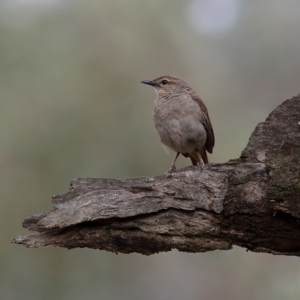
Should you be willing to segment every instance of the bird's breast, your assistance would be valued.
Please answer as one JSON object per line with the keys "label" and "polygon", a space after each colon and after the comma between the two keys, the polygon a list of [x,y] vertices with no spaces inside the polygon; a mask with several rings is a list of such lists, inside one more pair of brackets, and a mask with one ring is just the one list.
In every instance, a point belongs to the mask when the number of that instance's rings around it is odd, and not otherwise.
{"label": "bird's breast", "polygon": [[155,100],[154,107],[153,117],[156,129],[158,132],[162,143],[173,149],[174,151],[185,152],[189,153],[189,152],[198,147],[203,147],[206,140],[206,132],[201,122],[201,110],[198,104],[192,99],[185,96],[181,97],[162,98],[159,97]]}

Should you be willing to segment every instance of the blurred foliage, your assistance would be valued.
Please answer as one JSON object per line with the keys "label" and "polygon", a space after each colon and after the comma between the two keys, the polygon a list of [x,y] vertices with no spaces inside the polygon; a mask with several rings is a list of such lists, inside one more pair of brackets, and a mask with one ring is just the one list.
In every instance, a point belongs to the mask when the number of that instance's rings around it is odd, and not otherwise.
{"label": "blurred foliage", "polygon": [[[256,124],[264,120],[277,105],[299,92],[300,64],[299,15],[300,4],[297,0],[252,2],[239,0],[149,1],[119,0],[112,1],[0,0],[0,138],[1,142],[0,153],[1,178],[0,183],[1,242],[0,265],[0,299],[7,299],[204,299],[299,299],[299,266],[296,258],[247,253],[243,249],[194,255],[174,252],[147,257],[136,255],[117,255],[84,249],[68,251],[64,249],[27,249],[9,243],[10,238],[25,231],[21,228],[21,222],[27,215],[51,209],[50,195],[67,192],[69,181],[78,177],[110,177],[121,178],[161,174],[167,169],[173,157],[165,154],[161,146],[152,121],[152,109],[155,92],[139,82],[144,79],[152,79],[161,75],[175,75],[187,80],[207,104],[216,135],[215,153],[209,158],[213,162],[223,162],[239,156]],[[237,12],[227,27],[222,17],[233,9]],[[180,158],[181,166],[189,164],[188,160]],[[218,11],[218,3],[222,3],[222,10]],[[211,10],[217,14],[210,17]]]}

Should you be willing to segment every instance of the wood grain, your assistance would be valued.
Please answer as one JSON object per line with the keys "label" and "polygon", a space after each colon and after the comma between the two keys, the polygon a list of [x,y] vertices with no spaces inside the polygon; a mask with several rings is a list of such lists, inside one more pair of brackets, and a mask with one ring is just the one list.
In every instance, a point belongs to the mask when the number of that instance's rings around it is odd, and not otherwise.
{"label": "wood grain", "polygon": [[167,176],[145,177],[123,180],[99,178],[79,178],[71,182],[69,193],[53,197],[53,209],[42,214],[29,216],[23,223],[24,227],[37,233],[15,237],[11,242],[31,247],[38,247],[51,245],[68,248],[85,247],[116,252],[129,253],[136,252],[148,255],[162,251],[169,251],[173,249],[189,252],[203,252],[217,249],[228,250],[234,245],[242,246],[252,251],[286,255],[300,255],[300,125],[300,95],[284,102],[271,113],[265,122],[258,124],[240,158],[221,164],[209,164],[202,172],[191,167],[179,170],[176,174]]}

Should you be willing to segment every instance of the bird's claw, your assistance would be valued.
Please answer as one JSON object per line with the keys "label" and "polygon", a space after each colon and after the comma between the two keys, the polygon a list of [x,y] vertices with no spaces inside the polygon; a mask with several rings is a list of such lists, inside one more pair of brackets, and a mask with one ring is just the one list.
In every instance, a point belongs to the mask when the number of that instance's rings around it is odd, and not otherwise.
{"label": "bird's claw", "polygon": [[169,171],[165,172],[165,175],[169,175],[175,173],[176,173],[176,167],[174,165],[170,165],[172,166],[167,170]]}
{"label": "bird's claw", "polygon": [[198,162],[196,168],[201,171],[203,171],[205,167],[205,164],[200,162]]}

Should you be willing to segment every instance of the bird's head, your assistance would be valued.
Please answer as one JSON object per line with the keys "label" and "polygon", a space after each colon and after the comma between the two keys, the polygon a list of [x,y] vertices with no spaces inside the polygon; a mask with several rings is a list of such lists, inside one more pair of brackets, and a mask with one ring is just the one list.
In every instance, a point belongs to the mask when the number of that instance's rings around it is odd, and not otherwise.
{"label": "bird's head", "polygon": [[190,88],[186,81],[174,76],[162,76],[152,80],[144,80],[140,82],[146,84],[153,86],[157,94],[170,93],[179,93]]}

